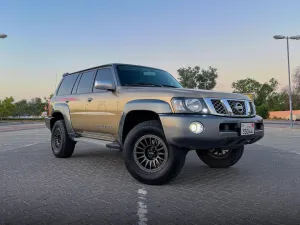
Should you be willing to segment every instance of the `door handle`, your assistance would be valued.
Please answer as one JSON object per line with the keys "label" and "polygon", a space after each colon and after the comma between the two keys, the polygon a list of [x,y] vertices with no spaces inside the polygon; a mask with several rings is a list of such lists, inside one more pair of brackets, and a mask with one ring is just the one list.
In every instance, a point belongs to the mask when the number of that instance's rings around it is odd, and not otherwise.
{"label": "door handle", "polygon": [[88,102],[91,102],[93,99],[94,98],[88,98]]}

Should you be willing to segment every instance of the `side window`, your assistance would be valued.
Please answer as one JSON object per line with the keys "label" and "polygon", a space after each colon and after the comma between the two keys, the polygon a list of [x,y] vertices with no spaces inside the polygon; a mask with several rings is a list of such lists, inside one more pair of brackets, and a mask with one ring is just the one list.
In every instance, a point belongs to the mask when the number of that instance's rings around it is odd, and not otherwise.
{"label": "side window", "polygon": [[83,73],[78,86],[77,91],[78,94],[89,93],[91,92],[91,87],[93,82],[94,72],[95,71],[89,71],[84,73]]}
{"label": "side window", "polygon": [[[97,72],[96,78],[95,79],[95,83],[96,81],[101,82],[106,81],[106,82],[108,81],[113,82],[113,76],[112,72],[110,68],[102,68],[104,69],[99,69]],[[97,89],[96,90],[94,86],[93,88],[93,92],[98,92],[100,91],[101,93],[101,90]]]}
{"label": "side window", "polygon": [[58,90],[57,95],[67,95],[71,94],[72,89],[76,80],[78,76],[78,74],[74,74],[72,75],[68,75],[64,77],[62,82]]}
{"label": "side window", "polygon": [[72,94],[76,94],[77,88],[81,78],[82,74],[80,74],[77,79],[73,88],[72,93]]}

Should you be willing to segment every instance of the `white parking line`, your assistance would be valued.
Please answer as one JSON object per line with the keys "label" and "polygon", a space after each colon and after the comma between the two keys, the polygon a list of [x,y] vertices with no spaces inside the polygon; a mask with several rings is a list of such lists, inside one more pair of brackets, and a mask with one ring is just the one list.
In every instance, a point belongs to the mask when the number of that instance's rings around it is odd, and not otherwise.
{"label": "white parking line", "polygon": [[147,192],[144,188],[142,189],[138,189],[139,201],[138,199],[137,206],[138,204],[137,210],[137,214],[139,218],[139,220],[138,224],[141,225],[146,225],[148,220],[147,217],[147,211],[148,213],[146,202],[146,198]]}

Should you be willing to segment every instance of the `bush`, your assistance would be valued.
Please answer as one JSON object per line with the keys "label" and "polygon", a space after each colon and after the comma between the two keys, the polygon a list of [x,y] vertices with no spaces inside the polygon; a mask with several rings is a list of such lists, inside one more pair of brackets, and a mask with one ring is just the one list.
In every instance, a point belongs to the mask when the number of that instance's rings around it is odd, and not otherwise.
{"label": "bush", "polygon": [[269,118],[269,110],[268,106],[267,106],[264,104],[261,105],[256,107],[256,109],[257,115],[261,116],[264,120],[265,119]]}

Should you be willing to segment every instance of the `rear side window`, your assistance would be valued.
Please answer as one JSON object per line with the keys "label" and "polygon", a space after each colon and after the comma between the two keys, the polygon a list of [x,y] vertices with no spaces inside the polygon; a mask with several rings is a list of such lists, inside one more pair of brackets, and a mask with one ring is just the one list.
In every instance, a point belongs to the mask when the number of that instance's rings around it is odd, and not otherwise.
{"label": "rear side window", "polygon": [[[97,81],[102,82],[106,82],[108,81],[113,82],[113,76],[112,72],[110,68],[102,68],[104,69],[99,69],[97,72],[97,73],[96,77],[95,82]],[[97,89],[96,90],[94,86],[93,88],[93,92],[101,92],[101,90]]]}
{"label": "rear side window", "polygon": [[71,94],[72,89],[75,83],[78,76],[78,74],[73,74],[75,75],[69,75],[63,78],[63,80],[58,90],[57,95],[67,95]]}
{"label": "rear side window", "polygon": [[83,73],[78,86],[77,91],[78,94],[89,93],[91,92],[91,89],[93,81],[94,75],[94,71],[89,71],[84,73]]}

